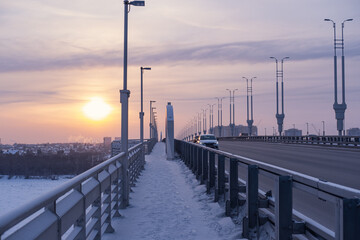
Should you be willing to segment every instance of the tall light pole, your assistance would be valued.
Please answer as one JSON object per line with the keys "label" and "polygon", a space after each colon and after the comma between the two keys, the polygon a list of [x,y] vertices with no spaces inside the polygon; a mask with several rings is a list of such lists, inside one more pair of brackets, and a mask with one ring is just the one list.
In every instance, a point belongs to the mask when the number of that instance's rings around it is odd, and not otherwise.
{"label": "tall light pole", "polygon": [[229,125],[231,128],[232,120],[232,103],[231,90],[227,89],[225,90],[229,91],[230,97],[229,98],[230,110],[229,114],[230,112],[230,119],[229,122],[230,120]]}
{"label": "tall light pole", "polygon": [[216,97],[216,98],[218,101],[218,125],[219,133],[219,137],[221,137],[222,127],[222,100],[225,98],[223,97]]}
{"label": "tall light pole", "polygon": [[[249,136],[252,136],[252,132],[253,118],[253,103],[252,86],[252,81],[257,77],[252,77],[250,80],[250,88],[248,82],[249,82],[248,78],[244,77],[242,78],[246,79],[247,87],[247,118],[248,130]],[[251,101],[250,114],[249,113],[249,92],[251,96],[250,95]],[[249,116],[249,114],[250,115],[250,119]]]}
{"label": "tall light pole", "polygon": [[[285,116],[284,111],[284,92],[283,73],[283,63],[285,59],[289,59],[289,57],[285,57],[281,59],[281,68],[279,71],[278,66],[278,62],[277,58],[273,57],[270,57],[271,59],[275,59],[276,65],[276,107],[277,113],[276,111],[276,116],[278,127],[278,131],[280,136],[282,135],[283,127],[283,121]],[[279,87],[278,88],[279,77],[281,80],[281,113],[279,113],[279,95],[278,91]]]}
{"label": "tall light pole", "polygon": [[201,113],[198,113],[198,133],[200,137],[201,134]]}
{"label": "tall light pole", "polygon": [[153,138],[152,137],[152,120],[153,116],[152,112],[153,106],[152,108],[152,103],[154,103],[157,101],[150,100],[150,109],[149,113],[150,111],[150,115],[149,118],[150,116],[149,123],[149,139]]}
{"label": "tall light pole", "polygon": [[309,127],[308,129],[309,124],[310,123],[306,122],[307,130],[307,136],[309,136]]}
{"label": "tall light pole", "polygon": [[325,121],[322,121],[323,127],[323,136],[325,136]]}
{"label": "tall light pole", "polygon": [[143,71],[146,70],[151,70],[151,68],[149,67],[140,67],[141,73],[141,110],[139,114],[140,122],[140,139],[141,143],[143,143],[144,137],[144,130],[143,132],[144,126],[144,121],[143,116],[144,118],[143,105]]}
{"label": "tall light pole", "polygon": [[[231,132],[231,136],[234,136],[235,117],[235,114],[234,109],[235,111],[234,102],[234,92],[239,89],[235,89],[231,90],[229,89],[225,89],[229,91],[230,95],[230,121],[229,125]],[[231,92],[233,92],[233,96],[232,97]],[[233,118],[232,115],[232,113],[233,114]],[[233,109],[233,113],[232,112]]]}
{"label": "tall light pole", "polygon": [[[354,20],[352,19],[347,19],[342,22],[342,35],[341,39],[337,39],[336,36],[336,24],[333,20],[329,19],[324,19],[324,21],[330,21],[333,23],[334,35],[334,101],[333,108],[335,112],[335,116],[337,120],[337,125],[338,135],[341,136],[344,129],[344,125],[345,111],[347,107],[345,100],[345,66],[344,45],[344,37],[343,33],[344,27],[345,22]],[[342,102],[340,105],[338,102],[337,91],[338,93],[337,84],[337,49],[341,49],[342,51]]]}
{"label": "tall light pole", "polygon": [[203,113],[203,132],[205,135],[207,130],[206,115],[207,109],[202,109]]}
{"label": "tall light pole", "polygon": [[238,89],[234,89],[233,92],[233,134],[232,134],[234,137],[235,133],[234,135],[235,131],[235,99],[234,95],[235,91],[239,90]]}
{"label": "tall light pole", "polygon": [[123,88],[120,92],[120,101],[122,106],[121,113],[121,145],[122,151],[126,154],[123,162],[122,171],[123,176],[126,176],[122,184],[122,203],[121,207],[124,208],[129,205],[129,188],[128,167],[129,163],[128,162],[128,106],[128,99],[130,95],[130,91],[127,88],[127,63],[128,55],[127,57],[128,43],[127,45],[128,37],[128,17],[129,9],[130,5],[137,6],[145,6],[145,1],[131,1],[125,0],[124,3],[124,47],[123,70]]}
{"label": "tall light pole", "polygon": [[209,132],[210,134],[214,134],[213,127],[213,108],[215,104],[208,104],[209,108]]}

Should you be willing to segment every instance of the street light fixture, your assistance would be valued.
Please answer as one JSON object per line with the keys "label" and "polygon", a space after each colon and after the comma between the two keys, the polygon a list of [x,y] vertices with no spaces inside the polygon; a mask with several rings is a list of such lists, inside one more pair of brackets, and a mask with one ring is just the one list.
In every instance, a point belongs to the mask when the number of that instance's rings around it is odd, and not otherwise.
{"label": "street light fixture", "polygon": [[[281,59],[281,68],[279,71],[278,66],[278,59],[274,57],[270,57],[270,58],[275,60],[276,64],[276,112],[277,110],[276,115],[278,127],[278,131],[280,136],[281,136],[283,129],[283,121],[285,116],[284,111],[284,92],[283,73],[283,63],[285,59],[289,59],[289,57],[285,57]],[[281,78],[281,110],[282,110],[280,114],[279,112],[279,101],[278,86],[279,78]]]}
{"label": "street light fixture", "polygon": [[131,5],[136,6],[145,6],[145,1],[133,1],[128,3]]}
{"label": "street light fixture", "polygon": [[[342,35],[341,39],[337,39],[336,36],[336,24],[333,20],[329,19],[324,19],[324,21],[329,21],[333,23],[334,35],[334,101],[333,108],[335,112],[335,116],[337,120],[337,125],[338,135],[341,136],[344,129],[344,125],[345,111],[347,107],[345,100],[345,66],[344,45],[344,26],[345,22],[349,21],[353,21],[353,19],[347,19],[342,22]],[[337,84],[337,54],[336,50],[341,48],[342,52],[342,102],[340,105],[338,102],[337,91],[338,93]]]}
{"label": "street light fixture", "polygon": [[[144,1],[136,1],[130,2],[127,0],[124,1],[124,47],[123,70],[123,88],[120,92],[120,101],[122,106],[121,111],[121,148],[125,155],[124,160],[122,163],[122,172],[123,176],[128,176],[128,168],[129,164],[128,159],[128,99],[130,95],[130,91],[127,88],[127,61],[128,55],[127,57],[128,43],[128,16],[130,5],[137,6],[142,6],[146,5]],[[122,200],[121,207],[124,208],[129,205],[129,191],[130,193],[129,184],[129,177],[124,177],[124,181],[122,183]]]}

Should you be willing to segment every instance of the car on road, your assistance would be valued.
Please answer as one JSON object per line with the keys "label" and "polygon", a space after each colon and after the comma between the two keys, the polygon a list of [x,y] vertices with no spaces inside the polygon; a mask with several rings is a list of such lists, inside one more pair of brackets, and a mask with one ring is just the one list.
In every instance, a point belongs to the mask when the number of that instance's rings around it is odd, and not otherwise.
{"label": "car on road", "polygon": [[218,149],[218,142],[215,136],[216,135],[210,134],[202,134],[199,139],[197,143],[203,145],[207,147]]}

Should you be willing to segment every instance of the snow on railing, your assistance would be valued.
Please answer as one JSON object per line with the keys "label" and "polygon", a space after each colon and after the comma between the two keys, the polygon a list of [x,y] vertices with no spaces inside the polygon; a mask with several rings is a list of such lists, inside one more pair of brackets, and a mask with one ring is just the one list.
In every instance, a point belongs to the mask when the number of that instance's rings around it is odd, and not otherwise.
{"label": "snow on railing", "polygon": [[[176,151],[189,168],[193,171],[201,182],[206,184],[209,193],[213,192],[215,200],[224,199],[226,207],[225,211],[228,216],[245,203],[247,215],[243,220],[243,237],[249,237],[250,232],[258,231],[259,226],[269,221],[275,226],[276,239],[292,239],[294,234],[300,234],[302,238],[315,239],[359,239],[360,233],[360,191],[355,189],[324,181],[310,176],[262,162],[206,147],[199,144],[176,140],[175,145]],[[303,207],[316,209],[315,215],[309,216],[309,212],[305,214],[293,208],[293,200],[300,201]],[[314,201],[324,202],[331,205],[334,214],[329,213],[327,208],[316,208]],[[324,212],[334,219],[333,225],[329,227],[327,223],[322,222],[325,218],[319,218],[316,214],[324,214]],[[246,176],[244,180],[239,177],[239,172]],[[267,188],[267,193],[259,189],[259,182],[262,189]],[[271,196],[274,190],[275,196]]]}
{"label": "snow on railing", "polygon": [[[122,196],[127,195],[122,192],[121,183],[125,181],[125,177],[128,177],[131,187],[139,175],[145,163],[144,152],[145,147],[141,143],[128,150],[128,159],[129,163],[128,176],[122,175],[122,163],[127,155],[123,152],[103,162],[66,182],[53,190],[31,201],[4,215],[0,216],[0,240],[20,239],[101,239],[102,234],[115,231],[111,225],[111,219],[120,216],[119,209],[122,208]],[[150,153],[156,141],[154,138],[144,143]]]}

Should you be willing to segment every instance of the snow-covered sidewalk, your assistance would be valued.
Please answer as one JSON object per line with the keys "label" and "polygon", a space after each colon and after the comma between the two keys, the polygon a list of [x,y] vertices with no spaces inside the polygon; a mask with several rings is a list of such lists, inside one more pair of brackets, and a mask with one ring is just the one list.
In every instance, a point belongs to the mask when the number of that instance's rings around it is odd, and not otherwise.
{"label": "snow-covered sidewalk", "polygon": [[180,160],[166,161],[165,146],[163,143],[157,143],[150,155],[146,156],[146,163],[145,168],[138,180],[130,196],[130,207],[121,211],[122,217],[114,219],[112,224],[116,232],[109,234],[105,234],[103,238],[106,240],[121,239],[130,240],[144,239],[169,240],[177,239],[185,240],[204,239],[208,240],[223,239],[235,239],[241,237],[240,227],[235,225],[229,217],[225,217],[224,211],[210,196],[206,195],[206,189],[204,185],[200,185],[190,170]]}

